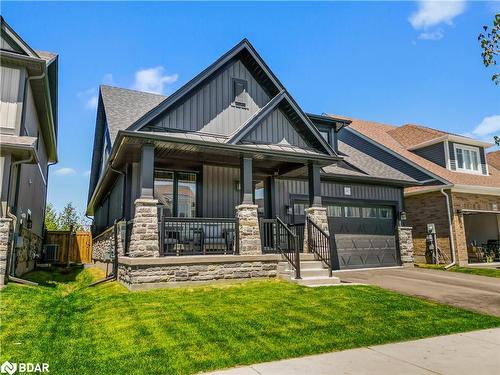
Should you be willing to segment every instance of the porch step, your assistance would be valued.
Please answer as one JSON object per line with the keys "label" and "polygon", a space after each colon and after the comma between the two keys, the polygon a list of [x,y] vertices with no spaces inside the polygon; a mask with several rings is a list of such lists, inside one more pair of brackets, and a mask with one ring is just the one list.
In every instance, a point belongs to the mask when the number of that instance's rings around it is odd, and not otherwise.
{"label": "porch step", "polygon": [[282,278],[301,285],[314,287],[321,286],[332,286],[340,284],[340,279],[336,277],[329,277],[328,269],[323,267],[323,263],[314,259],[314,256],[307,254],[306,260],[304,260],[301,253],[301,260],[300,264],[301,270],[301,279],[295,279],[295,272],[288,262],[283,261],[278,264],[278,277]]}
{"label": "porch step", "polygon": [[312,287],[323,286],[334,286],[340,284],[340,279],[337,277],[319,276],[321,277],[304,277],[301,279],[291,279],[291,281],[300,285]]}

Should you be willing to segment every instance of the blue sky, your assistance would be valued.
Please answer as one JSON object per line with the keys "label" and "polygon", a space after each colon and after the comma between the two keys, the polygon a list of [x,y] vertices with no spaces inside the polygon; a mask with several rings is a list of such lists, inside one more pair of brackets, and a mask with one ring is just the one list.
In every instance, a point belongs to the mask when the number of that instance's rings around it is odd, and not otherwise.
{"label": "blue sky", "polygon": [[248,38],[305,111],[317,113],[328,112],[393,124],[415,123],[488,140],[494,131],[500,133],[500,89],[489,80],[493,72],[483,68],[477,36],[484,24],[491,24],[495,13],[500,7],[492,2],[468,2],[458,1],[442,3],[408,2],[260,3],[74,3],[23,3],[3,2],[1,12],[9,24],[34,48],[57,52],[59,56],[59,163],[51,167],[48,200],[59,209],[70,200],[83,212],[86,204],[95,119],[97,87],[101,83],[170,94],[243,38]]}

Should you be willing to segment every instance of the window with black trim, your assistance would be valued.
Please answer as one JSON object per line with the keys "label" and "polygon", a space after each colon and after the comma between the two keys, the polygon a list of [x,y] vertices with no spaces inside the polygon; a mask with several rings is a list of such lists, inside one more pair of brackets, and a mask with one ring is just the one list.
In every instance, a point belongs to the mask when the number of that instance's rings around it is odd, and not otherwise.
{"label": "window with black trim", "polygon": [[238,107],[239,108],[246,108],[247,106],[247,81],[245,80],[233,78],[233,96],[234,100],[233,102],[234,106]]}

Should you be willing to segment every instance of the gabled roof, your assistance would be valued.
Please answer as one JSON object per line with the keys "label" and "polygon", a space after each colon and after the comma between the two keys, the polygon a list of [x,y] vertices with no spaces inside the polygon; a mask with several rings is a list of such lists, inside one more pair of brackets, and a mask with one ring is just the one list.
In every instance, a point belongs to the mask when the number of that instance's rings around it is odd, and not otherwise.
{"label": "gabled roof", "polygon": [[388,131],[389,134],[404,147],[410,150],[412,150],[427,146],[447,140],[455,142],[484,147],[489,147],[493,144],[477,140],[467,137],[419,125],[407,124]]}
{"label": "gabled roof", "polygon": [[100,95],[101,95],[111,141],[113,144],[119,130],[125,130],[146,113],[157,106],[165,100],[166,96],[116,87],[100,85]]}
{"label": "gabled roof", "polygon": [[491,167],[489,176],[474,174],[462,173],[449,170],[434,163],[414,153],[406,148],[397,140],[392,135],[397,128],[396,126],[358,119],[350,118],[344,116],[332,115],[334,117],[347,119],[352,121],[349,127],[350,130],[353,130],[367,139],[378,144],[406,160],[410,163],[424,169],[429,173],[437,177],[445,184],[467,185],[472,186],[489,187],[500,188],[500,171]]}
{"label": "gabled roof", "polygon": [[294,113],[298,116],[305,126],[304,130],[308,133],[308,139],[312,140],[312,143],[321,148],[330,155],[336,156],[335,152],[327,142],[323,139],[318,130],[314,125],[309,118],[300,108],[287,92],[283,90],[266,104],[261,110],[256,113],[230,136],[227,143],[236,144],[242,140],[247,135],[264,119],[274,111],[281,103],[286,103]]}
{"label": "gabled roof", "polygon": [[235,46],[223,55],[212,64],[192,79],[171,95],[161,104],[151,110],[131,125],[127,130],[138,130],[162,114],[167,110],[177,104],[180,100],[200,86],[209,79],[223,66],[238,56],[242,56],[247,60],[252,60],[260,69],[265,77],[265,82],[272,97],[284,90],[283,86],[254,48],[249,41],[245,38]]}
{"label": "gabled roof", "polygon": [[2,37],[8,42],[10,46],[14,48],[21,53],[31,57],[39,58],[40,57],[8,24],[0,14],[0,20],[2,33]]}

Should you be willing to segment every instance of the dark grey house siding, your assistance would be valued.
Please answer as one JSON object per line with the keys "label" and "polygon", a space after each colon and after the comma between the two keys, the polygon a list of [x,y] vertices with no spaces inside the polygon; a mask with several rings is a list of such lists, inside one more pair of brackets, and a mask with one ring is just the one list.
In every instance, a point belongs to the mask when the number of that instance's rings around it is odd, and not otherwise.
{"label": "dark grey house siding", "polygon": [[[268,95],[240,60],[236,60],[226,67],[196,92],[189,97],[181,104],[167,113],[156,122],[147,126],[144,130],[155,128],[155,130],[168,129],[176,129],[186,131],[198,131],[208,133],[227,135],[234,131],[270,100]],[[246,108],[239,108],[234,105],[233,78],[247,81]]]}
{"label": "dark grey house siding", "polygon": [[414,150],[412,151],[416,154],[434,163],[446,168],[445,144],[444,142],[440,142],[435,144]]}
{"label": "dark grey house siding", "polygon": [[123,190],[124,177],[120,175],[106,197],[102,200],[95,210],[94,219],[95,233],[97,234],[109,227],[113,225],[115,220],[120,220],[123,216],[123,205],[124,201],[123,196],[124,188]]}
{"label": "dark grey house siding", "polygon": [[357,135],[345,128],[338,133],[338,139],[352,147],[360,150],[374,158],[396,169],[418,181],[426,180],[430,178],[427,174],[405,162],[397,157],[385,151]]}
{"label": "dark grey house siding", "polygon": [[277,144],[283,141],[285,141],[292,145],[304,148],[310,147],[304,140],[302,136],[298,133],[284,114],[280,109],[276,109],[268,116],[253,130],[242,141],[243,144],[249,142],[254,143]]}
{"label": "dark grey house siding", "polygon": [[213,166],[205,165],[203,168],[202,185],[203,183],[202,193],[203,197],[202,202],[202,209],[203,217],[212,217],[216,218],[235,217],[235,208],[240,202],[239,193],[237,189],[237,182],[239,179],[239,169],[219,166]]}
{"label": "dark grey house siding", "polygon": [[481,169],[483,174],[486,175],[488,171],[487,170],[487,163],[486,158],[485,151],[483,147],[481,147],[480,150],[480,157]]}
{"label": "dark grey house siding", "polygon": [[456,170],[456,159],[454,149],[454,143],[452,142],[448,142],[449,151],[450,165],[450,169],[452,170]]}
{"label": "dark grey house siding", "polygon": [[[373,201],[396,202],[398,212],[403,209],[403,203],[402,188],[389,186],[378,185],[358,184],[342,183],[330,181],[322,181],[321,186],[322,195],[324,199],[333,198]],[[275,179],[275,197],[274,201],[276,213],[279,217],[285,219],[288,223],[291,218],[287,215],[286,206],[291,204],[291,199],[293,195],[300,195],[307,196],[308,192],[308,185],[306,180]],[[344,187],[351,187],[351,196],[344,196]]]}

